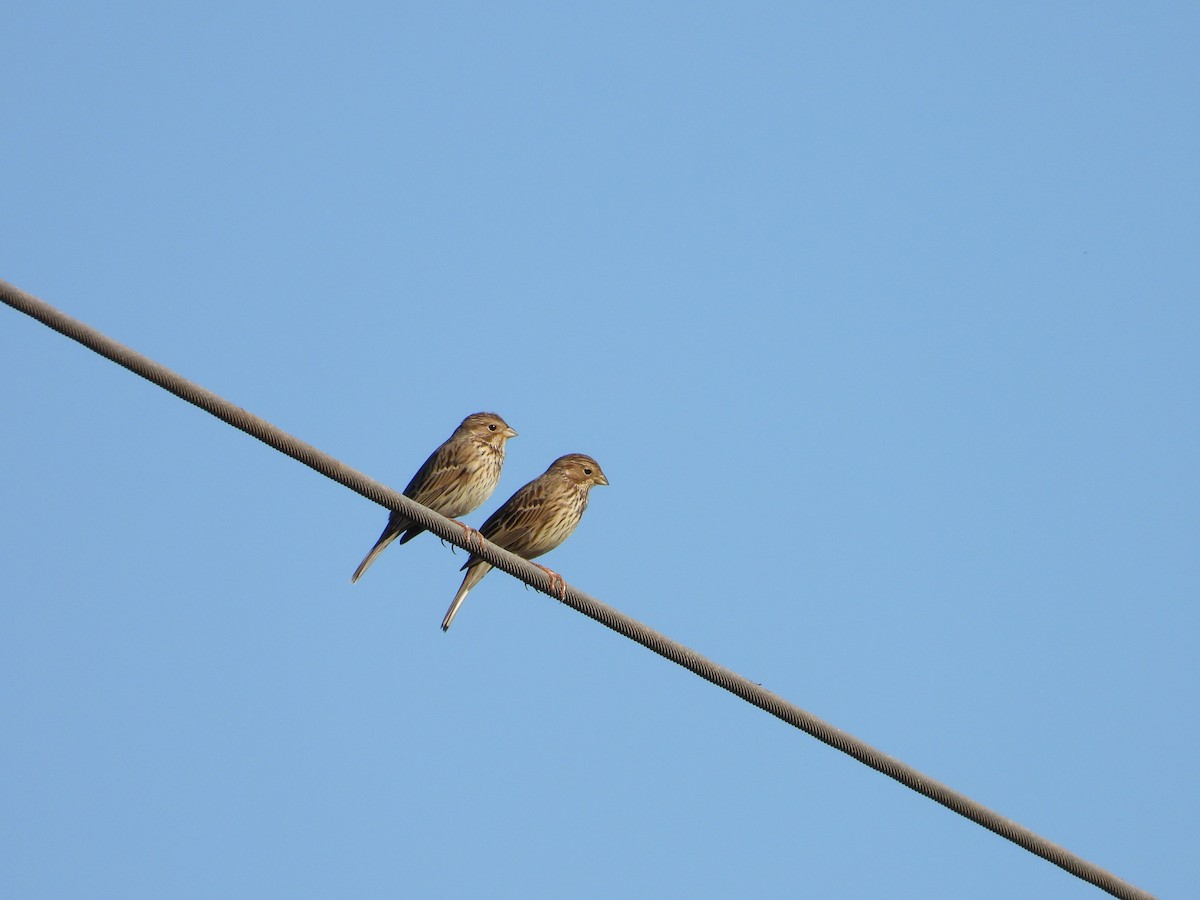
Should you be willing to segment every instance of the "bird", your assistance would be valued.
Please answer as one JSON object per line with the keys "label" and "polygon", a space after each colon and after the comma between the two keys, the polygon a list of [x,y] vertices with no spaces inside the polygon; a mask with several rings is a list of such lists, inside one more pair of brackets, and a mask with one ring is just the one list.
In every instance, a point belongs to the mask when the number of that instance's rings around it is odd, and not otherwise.
{"label": "bird", "polygon": [[[481,527],[480,534],[495,544],[528,560],[538,557],[557,547],[575,530],[588,504],[590,490],[593,486],[610,484],[599,464],[590,456],[574,453],[556,459],[545,472],[521,488],[492,514]],[[442,622],[442,631],[448,630],[468,593],[493,567],[473,554],[462,567],[467,573]],[[539,566],[561,587],[560,599],[565,593],[565,582],[561,576],[543,566]]]}
{"label": "bird", "polygon": [[[506,441],[518,434],[497,413],[479,412],[466,417],[447,440],[436,449],[419,469],[403,492],[405,496],[445,516],[455,519],[476,509],[490,497],[499,481],[504,459]],[[406,543],[426,529],[393,510],[380,537],[358,566],[351,578],[351,583],[356,582],[384,549],[398,536],[400,545]],[[477,534],[463,523],[458,522],[471,536]]]}

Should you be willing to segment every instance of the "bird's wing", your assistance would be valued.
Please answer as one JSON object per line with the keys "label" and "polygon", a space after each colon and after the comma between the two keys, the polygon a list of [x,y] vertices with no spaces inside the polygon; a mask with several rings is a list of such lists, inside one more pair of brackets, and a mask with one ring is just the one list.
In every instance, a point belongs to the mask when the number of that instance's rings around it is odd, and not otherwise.
{"label": "bird's wing", "polygon": [[546,483],[540,479],[529,483],[519,490],[487,519],[480,530],[484,537],[502,547],[519,555],[525,555],[537,531],[542,509],[547,501]]}
{"label": "bird's wing", "polygon": [[448,441],[437,448],[419,469],[403,492],[407,496],[426,506],[437,509],[439,500],[457,483],[463,468],[463,456],[455,451]]}

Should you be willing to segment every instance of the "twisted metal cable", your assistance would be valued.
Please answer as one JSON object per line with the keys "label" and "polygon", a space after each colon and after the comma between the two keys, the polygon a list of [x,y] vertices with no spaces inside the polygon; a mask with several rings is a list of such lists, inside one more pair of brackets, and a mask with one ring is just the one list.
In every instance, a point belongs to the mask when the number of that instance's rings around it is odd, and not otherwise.
{"label": "twisted metal cable", "polygon": [[[1153,896],[1120,878],[868,744],[581,591],[568,585],[562,601],[568,606],[923,795],[1114,896],[1131,900],[1153,900]],[[176,373],[0,279],[0,300],[255,438],[384,507],[397,510],[438,537],[476,555],[545,594],[559,596],[545,570],[484,540],[483,546],[468,546],[468,537],[458,525]]]}

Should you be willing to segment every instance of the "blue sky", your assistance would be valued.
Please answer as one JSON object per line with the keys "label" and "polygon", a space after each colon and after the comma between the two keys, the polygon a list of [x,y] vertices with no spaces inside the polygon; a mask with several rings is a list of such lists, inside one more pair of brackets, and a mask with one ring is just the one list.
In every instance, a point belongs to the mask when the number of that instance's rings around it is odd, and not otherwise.
{"label": "blue sky", "polygon": [[[1189,4],[353,4],[21,4],[1,11],[0,275],[397,489],[467,412],[496,409],[517,429],[500,488],[473,524],[562,452],[589,452],[609,474],[575,536],[543,561],[583,589],[1142,887],[1176,897],[1200,881],[1195,852],[1200,411],[1199,9]],[[1093,897],[1096,890],[496,572],[474,591],[448,635],[438,629],[464,560],[428,536],[386,552],[357,586],[347,580],[387,518],[381,509],[14,312],[0,311],[5,598],[0,607],[0,892],[19,897],[647,896]]]}

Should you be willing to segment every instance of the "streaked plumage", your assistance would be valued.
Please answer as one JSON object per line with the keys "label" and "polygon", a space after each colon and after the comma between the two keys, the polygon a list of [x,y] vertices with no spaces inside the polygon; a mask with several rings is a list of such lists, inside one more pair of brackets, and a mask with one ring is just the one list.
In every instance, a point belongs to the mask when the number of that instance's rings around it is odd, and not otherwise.
{"label": "streaked plumage", "polygon": [[[591,457],[581,454],[568,454],[558,459],[541,475],[521,488],[487,519],[479,532],[488,540],[530,561],[558,546],[576,529],[588,504],[589,492],[593,486],[610,484],[598,463]],[[468,592],[491,570],[492,566],[473,555],[462,567],[468,571],[442,622],[443,632],[449,628]],[[551,572],[551,576],[561,581],[561,577]]]}
{"label": "streaked plumage", "polygon": [[[490,497],[498,483],[503,465],[506,441],[517,434],[498,414],[481,412],[466,417],[446,442],[438,447],[419,469],[403,492],[404,495],[449,518],[456,518],[475,510]],[[350,582],[356,582],[384,549],[396,538],[402,545],[426,530],[393,510],[379,539],[354,572]]]}

